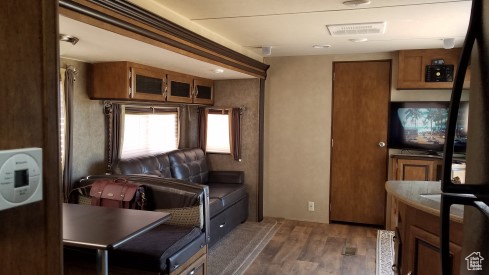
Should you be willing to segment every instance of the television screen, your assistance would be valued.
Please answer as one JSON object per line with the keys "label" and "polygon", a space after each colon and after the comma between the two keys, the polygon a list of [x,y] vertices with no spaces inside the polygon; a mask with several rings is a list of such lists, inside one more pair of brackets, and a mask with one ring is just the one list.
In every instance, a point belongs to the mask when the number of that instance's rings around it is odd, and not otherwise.
{"label": "television screen", "polygon": [[[442,152],[445,141],[445,133],[447,125],[448,116],[449,102],[391,102],[389,124],[389,147],[399,149],[410,149]],[[458,153],[465,153],[467,139],[468,109],[468,102],[461,102],[456,127],[456,133],[454,150]]]}

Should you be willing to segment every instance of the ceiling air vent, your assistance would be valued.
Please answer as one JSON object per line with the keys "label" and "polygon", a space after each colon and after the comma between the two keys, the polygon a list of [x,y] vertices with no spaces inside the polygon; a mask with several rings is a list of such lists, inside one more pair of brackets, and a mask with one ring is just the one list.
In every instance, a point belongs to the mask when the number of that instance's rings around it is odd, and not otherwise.
{"label": "ceiling air vent", "polygon": [[360,23],[348,24],[326,25],[328,29],[331,36],[358,35],[364,35],[385,34],[386,22],[373,22],[369,23]]}

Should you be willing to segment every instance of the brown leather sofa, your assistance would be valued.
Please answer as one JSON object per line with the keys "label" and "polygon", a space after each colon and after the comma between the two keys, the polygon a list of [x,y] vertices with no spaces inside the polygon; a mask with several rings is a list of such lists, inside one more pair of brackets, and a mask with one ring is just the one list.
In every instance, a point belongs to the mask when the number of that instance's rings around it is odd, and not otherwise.
{"label": "brown leather sofa", "polygon": [[113,165],[112,173],[125,175],[138,174],[154,175],[163,178],[173,178],[190,183],[208,185],[209,191],[210,227],[208,234],[208,243],[210,248],[224,236],[241,223],[247,220],[248,214],[248,195],[244,182],[244,173],[241,171],[209,171],[206,158],[204,152],[199,148],[193,148],[191,149],[181,149],[153,156],[147,156],[120,160]]}

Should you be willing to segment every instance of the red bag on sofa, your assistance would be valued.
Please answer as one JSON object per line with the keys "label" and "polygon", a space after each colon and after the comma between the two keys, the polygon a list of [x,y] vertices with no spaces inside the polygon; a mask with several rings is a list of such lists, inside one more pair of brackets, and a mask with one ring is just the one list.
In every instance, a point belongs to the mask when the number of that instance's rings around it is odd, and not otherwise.
{"label": "red bag on sofa", "polygon": [[91,205],[115,208],[124,208],[142,210],[146,209],[146,202],[145,187],[142,185],[128,181],[124,179],[117,179],[113,180],[109,179],[98,179],[91,186],[90,192],[91,200]]}

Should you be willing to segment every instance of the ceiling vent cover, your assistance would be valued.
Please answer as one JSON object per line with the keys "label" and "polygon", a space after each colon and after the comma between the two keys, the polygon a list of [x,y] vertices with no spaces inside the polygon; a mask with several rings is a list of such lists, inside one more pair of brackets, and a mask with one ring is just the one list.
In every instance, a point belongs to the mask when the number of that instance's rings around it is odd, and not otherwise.
{"label": "ceiling vent cover", "polygon": [[326,25],[331,36],[336,36],[357,35],[364,35],[385,34],[386,22],[372,22],[370,23],[362,23],[346,24]]}

